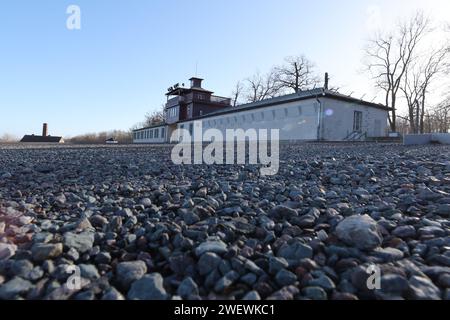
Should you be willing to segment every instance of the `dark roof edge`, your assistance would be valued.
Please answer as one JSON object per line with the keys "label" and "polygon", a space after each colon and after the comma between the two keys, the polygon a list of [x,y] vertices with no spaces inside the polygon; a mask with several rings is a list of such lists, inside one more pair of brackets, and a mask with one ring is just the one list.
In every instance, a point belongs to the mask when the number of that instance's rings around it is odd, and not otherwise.
{"label": "dark roof edge", "polygon": [[150,129],[156,128],[158,127],[162,127],[167,125],[167,123],[163,122],[163,123],[155,125],[150,126],[137,129],[131,130],[134,132]]}
{"label": "dark roof edge", "polygon": [[378,104],[362,100],[336,93],[328,90],[320,89],[312,89],[309,94],[305,92],[296,93],[284,96],[269,99],[247,104],[244,104],[236,107],[232,107],[219,111],[206,114],[205,115],[177,122],[179,123],[183,123],[211,117],[218,116],[241,111],[246,111],[254,109],[276,105],[282,103],[287,103],[311,99],[321,98],[327,98],[356,103],[387,111],[392,109],[380,104]]}

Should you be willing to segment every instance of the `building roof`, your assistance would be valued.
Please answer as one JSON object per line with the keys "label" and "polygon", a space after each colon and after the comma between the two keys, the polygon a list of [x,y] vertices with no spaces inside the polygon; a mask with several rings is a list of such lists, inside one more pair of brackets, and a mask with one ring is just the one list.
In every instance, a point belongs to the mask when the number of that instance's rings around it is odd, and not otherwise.
{"label": "building roof", "polygon": [[27,143],[60,143],[64,141],[62,137],[50,136],[45,136],[29,135],[25,135],[20,142]]}
{"label": "building roof", "polygon": [[226,108],[200,116],[194,118],[181,121],[179,122],[187,122],[199,119],[207,118],[224,114],[232,113],[240,111],[243,111],[285,103],[292,102],[314,98],[325,98],[323,97],[354,103],[364,105],[370,107],[388,111],[392,109],[381,104],[377,104],[352,97],[321,88],[314,89],[268,99],[252,103],[245,104],[232,107]]}
{"label": "building roof", "polygon": [[133,132],[136,132],[144,130],[156,128],[165,126],[167,124],[164,122],[162,123],[153,125],[137,129],[133,130]]}
{"label": "building roof", "polygon": [[[256,102],[226,108],[189,119],[179,121],[179,123],[188,122],[199,119],[202,119],[220,115],[243,111],[265,107],[275,105],[282,103],[286,103],[298,101],[315,98],[328,98],[362,105],[387,111],[392,109],[383,105],[374,103],[348,96],[322,88],[315,88],[317,89],[308,90],[264,100]],[[165,123],[157,125],[139,129],[132,131],[139,131],[167,125]]]}

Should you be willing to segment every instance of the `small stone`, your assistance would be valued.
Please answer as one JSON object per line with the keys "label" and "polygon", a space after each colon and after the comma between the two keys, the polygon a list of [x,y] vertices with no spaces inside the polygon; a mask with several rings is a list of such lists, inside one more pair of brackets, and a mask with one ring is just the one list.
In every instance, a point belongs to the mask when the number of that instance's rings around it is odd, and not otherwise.
{"label": "small stone", "polygon": [[151,199],[147,198],[144,198],[140,200],[140,204],[144,206],[146,208],[150,207],[152,206],[152,202]]}
{"label": "small stone", "polygon": [[377,224],[371,217],[367,215],[361,216],[351,216],[345,219],[338,224],[336,228],[336,234],[339,239],[349,245],[363,250],[368,250],[373,249],[381,245],[382,241],[381,235],[379,233],[378,229]]}
{"label": "small stone", "polygon": [[82,277],[91,280],[96,280],[100,278],[100,276],[97,269],[94,265],[90,264],[79,264],[78,267],[80,268],[80,272]]}
{"label": "small stone", "polygon": [[309,282],[309,286],[314,287],[320,287],[324,289],[325,290],[330,291],[335,289],[335,285],[333,281],[327,276],[325,275],[321,275],[321,276],[315,279],[310,280]]}
{"label": "small stone", "polygon": [[282,287],[290,285],[295,283],[297,279],[297,276],[293,273],[287,270],[283,269],[281,269],[276,275],[275,279],[278,284]]}
{"label": "small stone", "polygon": [[242,298],[242,300],[247,301],[257,301],[261,300],[261,298],[258,292],[254,290],[249,292]]}
{"label": "small stone", "polygon": [[52,259],[59,257],[63,252],[63,247],[62,243],[50,244],[40,243],[38,243],[33,245],[31,249],[33,261],[41,262],[45,260]]}
{"label": "small stone", "polygon": [[70,249],[71,248],[77,249],[76,250],[81,253],[84,253],[92,249],[95,238],[94,237],[94,233],[90,232],[85,232],[77,234],[70,232],[66,232],[64,235],[64,245]]}
{"label": "small stone", "polygon": [[110,300],[114,301],[121,300],[125,300],[125,298],[118,290],[113,287],[110,287],[104,294],[102,297],[102,300]]}
{"label": "small stone", "polygon": [[408,290],[409,286],[407,279],[397,274],[389,274],[385,275],[382,275],[380,285],[381,283],[381,289],[383,292],[400,294],[407,290]]}
{"label": "small stone", "polygon": [[111,256],[109,252],[100,252],[95,258],[95,262],[99,264],[109,264],[111,261]]}
{"label": "small stone", "polygon": [[15,255],[16,249],[17,251],[17,246],[13,244],[0,243],[0,261],[2,260],[6,260],[10,258]]}
{"label": "small stone", "polygon": [[306,258],[312,258],[313,254],[313,249],[309,246],[298,241],[297,241],[290,245],[286,244],[284,244],[278,251],[277,256],[280,257],[284,258],[288,260],[292,260],[299,261]]}
{"label": "small stone", "polygon": [[302,290],[302,294],[307,298],[313,300],[327,300],[327,294],[324,289],[323,289],[320,287],[306,287]]}
{"label": "small stone", "polygon": [[131,261],[129,262],[122,262],[117,265],[116,272],[116,276],[118,281],[122,286],[123,288],[128,289],[131,284],[137,280],[141,279],[147,272],[147,267],[144,261]]}
{"label": "small stone", "polygon": [[67,257],[73,261],[77,261],[80,257],[79,253],[78,252],[75,248],[70,248],[66,254],[66,258]]}
{"label": "small stone", "polygon": [[403,252],[397,249],[388,247],[389,248],[377,248],[371,253],[373,256],[381,258],[383,261],[387,262],[391,262],[396,261],[402,259],[404,255]]}
{"label": "small stone", "polygon": [[205,252],[200,258],[197,264],[197,267],[200,275],[204,275],[208,274],[217,268],[222,260],[218,255],[212,252]]}
{"label": "small stone", "polygon": [[288,267],[289,265],[288,261],[286,259],[277,257],[270,257],[269,260],[269,273],[274,274],[278,273],[281,269],[284,269]]}
{"label": "small stone", "polygon": [[24,278],[26,278],[28,275],[32,270],[34,266],[33,265],[30,261],[26,260],[18,260],[14,261],[11,267],[11,270],[14,275],[17,276]]}
{"label": "small stone", "polygon": [[92,225],[92,226],[101,228],[106,225],[108,224],[108,220],[104,217],[99,215],[95,215],[91,217],[90,216],[89,220]]}
{"label": "small stone", "polygon": [[324,230],[320,230],[317,234],[317,238],[321,241],[323,242],[327,240],[328,239],[328,235],[326,231]]}
{"label": "small stone", "polygon": [[127,296],[131,300],[167,300],[169,297],[165,290],[163,286],[163,277],[158,273],[154,273],[152,274],[143,276],[142,278],[136,281],[132,284]]}
{"label": "small stone", "polygon": [[221,293],[226,289],[233,285],[236,280],[239,279],[239,274],[235,271],[233,270],[229,272],[218,281],[215,286],[214,289],[216,292]]}
{"label": "small stone", "polygon": [[190,277],[188,277],[182,281],[177,290],[177,295],[185,299],[187,299],[191,296],[198,296],[199,294],[198,287],[194,280]]}
{"label": "small stone", "polygon": [[414,238],[416,235],[416,229],[412,226],[409,225],[405,226],[400,226],[394,229],[392,232],[393,235],[402,238]]}
{"label": "small stone", "polygon": [[449,217],[450,215],[450,204],[440,204],[437,210],[437,214],[438,214],[444,217]]}

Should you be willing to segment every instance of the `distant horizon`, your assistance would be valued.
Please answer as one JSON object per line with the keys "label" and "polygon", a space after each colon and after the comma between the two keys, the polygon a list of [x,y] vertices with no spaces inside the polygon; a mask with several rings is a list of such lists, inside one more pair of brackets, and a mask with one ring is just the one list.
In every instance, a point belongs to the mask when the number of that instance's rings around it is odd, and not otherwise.
{"label": "distant horizon", "polygon": [[[229,97],[237,81],[241,81],[257,72],[266,73],[274,66],[282,63],[285,57],[303,54],[314,62],[319,76],[329,71],[332,86],[339,86],[341,93],[377,103],[383,102],[368,74],[363,71],[363,48],[370,36],[380,28],[387,29],[401,19],[408,18],[414,11],[421,9],[437,23],[450,22],[450,2],[442,0],[414,1],[399,0],[394,3],[386,0],[326,2],[314,3],[293,0],[277,1],[197,1],[193,3],[185,1],[117,1],[113,4],[103,0],[93,2],[85,0],[57,1],[45,0],[31,3],[21,0],[0,4],[0,36],[5,47],[0,64],[0,138],[7,133],[20,140],[25,134],[41,134],[43,123],[49,123],[49,135],[68,138],[83,134],[117,130],[126,131],[144,120],[145,113],[160,110],[167,88],[176,83],[187,83],[191,75],[205,78],[204,87],[221,96]],[[68,6],[74,4],[81,8],[81,30],[69,30],[66,26]],[[437,83],[428,102],[437,103],[449,89],[447,82]]]}

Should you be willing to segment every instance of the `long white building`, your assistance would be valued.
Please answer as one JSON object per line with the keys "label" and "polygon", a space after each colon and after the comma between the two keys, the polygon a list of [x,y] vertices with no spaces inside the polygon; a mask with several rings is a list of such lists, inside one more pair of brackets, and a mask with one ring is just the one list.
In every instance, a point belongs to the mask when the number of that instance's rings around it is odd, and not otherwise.
{"label": "long white building", "polygon": [[225,129],[279,129],[280,141],[330,141],[363,140],[370,138],[386,137],[388,133],[388,116],[389,108],[382,105],[360,100],[321,88],[301,92],[247,104],[232,107],[229,99],[225,98],[212,96],[211,92],[200,87],[202,79],[192,78],[191,88],[171,88],[167,96],[176,96],[168,100],[166,107],[166,123],[157,126],[139,129],[133,132],[134,143],[169,143],[172,133],[177,129],[188,129],[192,134],[195,121],[201,121],[203,130],[214,128],[220,130],[225,137]]}

